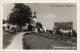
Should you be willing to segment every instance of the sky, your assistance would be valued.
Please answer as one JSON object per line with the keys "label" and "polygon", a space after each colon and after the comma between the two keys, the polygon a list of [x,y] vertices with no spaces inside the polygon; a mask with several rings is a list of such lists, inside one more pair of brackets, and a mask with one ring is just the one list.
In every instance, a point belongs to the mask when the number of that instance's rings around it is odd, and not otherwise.
{"label": "sky", "polygon": [[[76,3],[23,3],[26,5],[30,6],[30,7],[32,11],[32,12],[36,11],[37,20],[43,24],[47,29],[53,29],[54,23],[55,22],[73,22],[73,28],[76,32],[77,30],[77,8]],[[14,6],[14,4],[12,3],[4,3],[3,6],[3,19],[7,19],[8,15],[12,12],[11,10]]]}

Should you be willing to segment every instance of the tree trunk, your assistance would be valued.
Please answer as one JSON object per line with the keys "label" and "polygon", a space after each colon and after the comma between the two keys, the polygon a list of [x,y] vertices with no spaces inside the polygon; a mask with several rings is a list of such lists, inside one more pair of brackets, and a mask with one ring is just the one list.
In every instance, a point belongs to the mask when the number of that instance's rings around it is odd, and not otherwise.
{"label": "tree trunk", "polygon": [[22,25],[20,25],[20,31],[22,31]]}

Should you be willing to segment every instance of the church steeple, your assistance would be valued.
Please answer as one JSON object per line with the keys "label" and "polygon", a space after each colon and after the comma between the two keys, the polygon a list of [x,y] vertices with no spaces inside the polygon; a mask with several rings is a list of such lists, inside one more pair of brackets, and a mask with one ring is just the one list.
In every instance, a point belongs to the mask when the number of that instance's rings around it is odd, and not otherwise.
{"label": "church steeple", "polygon": [[37,18],[35,10],[34,13],[33,18]]}

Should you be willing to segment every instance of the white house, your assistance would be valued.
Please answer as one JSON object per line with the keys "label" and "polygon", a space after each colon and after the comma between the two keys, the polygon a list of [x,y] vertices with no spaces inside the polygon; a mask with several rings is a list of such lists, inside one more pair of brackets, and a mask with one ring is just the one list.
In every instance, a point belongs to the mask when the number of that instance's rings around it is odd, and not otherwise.
{"label": "white house", "polygon": [[60,33],[68,35],[71,34],[69,35],[73,35],[73,30],[71,29],[59,29]]}
{"label": "white house", "polygon": [[64,34],[67,35],[73,35],[73,22],[55,22],[54,25],[54,27],[56,30],[57,31],[64,35]]}

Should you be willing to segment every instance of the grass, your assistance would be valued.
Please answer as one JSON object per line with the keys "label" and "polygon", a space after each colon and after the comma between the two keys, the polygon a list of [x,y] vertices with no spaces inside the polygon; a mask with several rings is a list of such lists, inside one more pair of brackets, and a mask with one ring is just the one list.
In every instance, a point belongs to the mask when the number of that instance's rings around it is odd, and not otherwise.
{"label": "grass", "polygon": [[15,33],[7,32],[3,31],[3,49],[4,49],[10,44],[12,39],[15,35],[17,33],[13,32]]}
{"label": "grass", "polygon": [[[60,49],[64,50],[62,49],[72,50],[76,50],[77,48],[77,37],[74,37],[62,35],[55,34],[49,33],[51,34],[47,33],[32,33],[30,34],[26,33],[25,35],[24,33],[23,42],[23,49]],[[16,33],[4,32],[3,33],[3,49],[7,47],[11,42],[11,40],[12,40]]]}
{"label": "grass", "polygon": [[26,49],[61,49],[74,50],[72,49],[76,50],[77,48],[77,38],[76,37],[72,37],[63,35],[56,35],[58,34],[54,35],[56,34],[43,33],[39,33],[37,34],[26,34],[24,35],[23,44],[24,45],[23,48]]}

